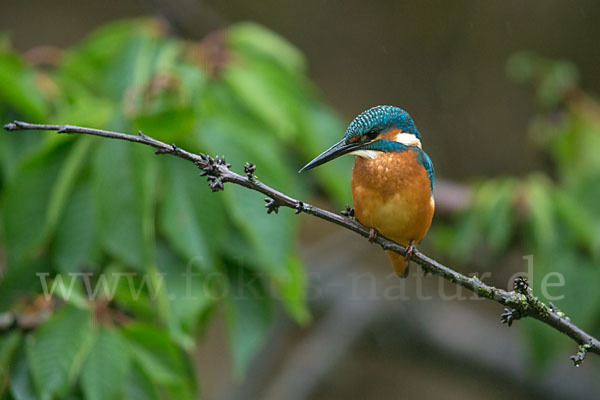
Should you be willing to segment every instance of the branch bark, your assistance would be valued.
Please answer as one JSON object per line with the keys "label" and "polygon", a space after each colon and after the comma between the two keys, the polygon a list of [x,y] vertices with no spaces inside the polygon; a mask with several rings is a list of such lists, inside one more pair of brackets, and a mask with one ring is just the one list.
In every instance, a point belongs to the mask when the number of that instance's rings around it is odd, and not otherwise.
{"label": "branch bark", "polygon": [[[168,144],[150,137],[140,132],[136,135],[69,125],[34,124],[20,121],[5,124],[4,129],[8,131],[35,130],[55,131],[58,133],[91,135],[140,143],[154,148],[156,154],[169,154],[192,162],[202,170],[201,174],[207,176],[211,190],[216,191],[224,189],[223,183],[233,183],[264,194],[268,213],[278,212],[279,207],[287,207],[325,220],[350,230],[366,238],[369,238],[369,229],[353,218],[333,213],[293,198],[270,187],[256,179],[253,174],[256,167],[248,162],[244,168],[246,176],[233,172],[223,157],[212,157],[202,154],[195,154],[180,148],[173,144]],[[485,284],[476,276],[468,277],[432,259],[415,249],[410,260],[420,265],[424,272],[438,276],[475,293],[480,297],[490,299],[507,307],[502,315],[502,321],[510,326],[513,321],[525,317],[529,317],[539,320],[571,338],[579,344],[578,351],[571,359],[575,366],[579,366],[588,352],[600,355],[600,341],[577,326],[561,311],[544,303],[532,294],[532,290],[524,279],[516,279],[514,291],[508,291]],[[405,247],[381,235],[377,235],[374,241],[384,249],[393,251],[404,256],[406,251]]]}

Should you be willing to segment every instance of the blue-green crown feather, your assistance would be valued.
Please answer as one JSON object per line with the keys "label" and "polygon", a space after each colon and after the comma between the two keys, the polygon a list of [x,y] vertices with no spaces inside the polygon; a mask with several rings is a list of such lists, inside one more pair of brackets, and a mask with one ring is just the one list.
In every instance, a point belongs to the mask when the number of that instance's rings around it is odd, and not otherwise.
{"label": "blue-green crown feather", "polygon": [[347,129],[345,136],[348,138],[359,135],[362,135],[370,131],[382,132],[392,127],[400,128],[404,132],[413,134],[420,139],[420,134],[409,114],[404,110],[398,107],[390,106],[376,106],[364,111],[353,120]]}

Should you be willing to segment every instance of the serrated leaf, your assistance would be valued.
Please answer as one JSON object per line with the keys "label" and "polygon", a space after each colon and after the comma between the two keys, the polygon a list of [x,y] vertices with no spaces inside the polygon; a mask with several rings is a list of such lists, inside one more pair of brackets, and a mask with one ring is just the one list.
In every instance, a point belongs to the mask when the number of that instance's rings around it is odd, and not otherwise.
{"label": "serrated leaf", "polygon": [[88,352],[93,337],[91,327],[91,313],[87,310],[83,310],[69,306],[65,306],[58,311],[42,326],[31,335],[27,337],[27,357],[36,389],[40,399],[51,399],[57,396],[66,394],[80,372],[80,368]]}
{"label": "serrated leaf", "polygon": [[82,389],[86,399],[91,400],[102,400],[119,399],[123,398],[124,386],[129,366],[129,356],[127,344],[126,342],[117,331],[100,328],[96,335],[96,340],[82,368],[81,381]]}

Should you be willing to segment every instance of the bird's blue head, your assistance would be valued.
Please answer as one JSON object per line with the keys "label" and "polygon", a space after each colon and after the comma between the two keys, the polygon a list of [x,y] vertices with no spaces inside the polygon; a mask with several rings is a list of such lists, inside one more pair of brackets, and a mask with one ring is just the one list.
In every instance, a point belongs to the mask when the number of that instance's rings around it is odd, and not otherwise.
{"label": "bird's blue head", "polygon": [[420,148],[420,134],[409,114],[401,108],[392,106],[377,106],[364,111],[353,120],[348,127],[343,139],[318,156],[301,169],[300,172],[319,166],[344,154],[351,153],[359,155],[371,152],[382,152],[401,151],[411,147]]}
{"label": "bird's blue head", "polygon": [[404,110],[398,107],[390,106],[376,106],[364,111],[355,118],[348,127],[346,131],[345,138],[347,140],[365,135],[378,135],[392,128],[396,128],[405,133],[411,134],[420,140],[420,133],[416,127],[410,115]]}

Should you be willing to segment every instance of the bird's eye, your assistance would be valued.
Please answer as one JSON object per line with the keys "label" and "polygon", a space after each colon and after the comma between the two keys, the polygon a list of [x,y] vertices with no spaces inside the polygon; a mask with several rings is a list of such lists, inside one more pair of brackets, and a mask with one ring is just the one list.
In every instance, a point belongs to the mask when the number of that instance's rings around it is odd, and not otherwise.
{"label": "bird's eye", "polygon": [[365,136],[365,140],[372,140],[376,138],[378,134],[378,132],[374,130],[372,130],[368,132],[363,136]]}

